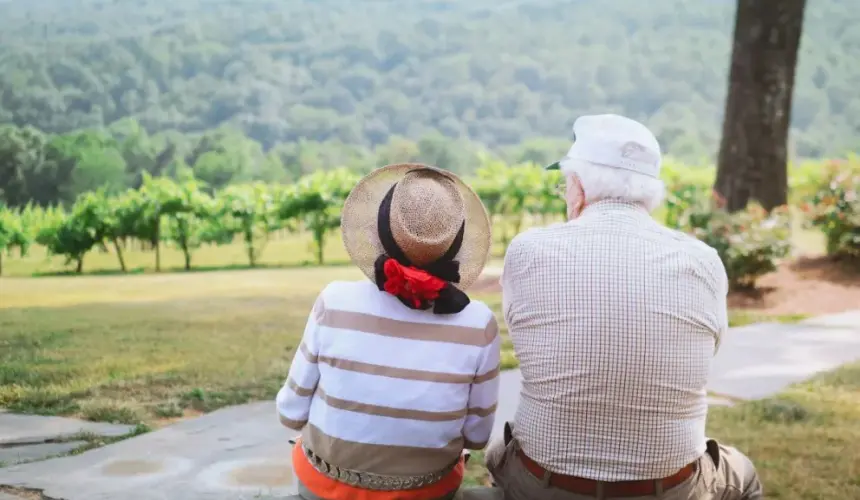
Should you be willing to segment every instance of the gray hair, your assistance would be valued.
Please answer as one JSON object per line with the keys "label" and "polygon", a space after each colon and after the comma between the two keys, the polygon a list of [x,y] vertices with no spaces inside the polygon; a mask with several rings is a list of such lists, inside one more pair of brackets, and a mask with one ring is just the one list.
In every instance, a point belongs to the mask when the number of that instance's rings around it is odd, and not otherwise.
{"label": "gray hair", "polygon": [[665,193],[665,186],[662,180],[623,169],[612,168],[580,160],[568,160],[562,166],[563,173],[567,176],[574,175],[578,178],[584,192],[586,205],[602,200],[611,199],[642,204],[650,213],[662,203]]}

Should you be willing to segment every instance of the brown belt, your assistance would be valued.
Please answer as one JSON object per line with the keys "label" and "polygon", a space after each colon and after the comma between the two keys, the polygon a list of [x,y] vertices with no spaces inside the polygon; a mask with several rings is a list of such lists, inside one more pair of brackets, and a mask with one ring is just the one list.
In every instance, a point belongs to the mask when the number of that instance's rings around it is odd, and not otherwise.
{"label": "brown belt", "polygon": [[528,457],[522,450],[518,449],[517,454],[528,471],[539,479],[544,479],[549,473],[549,485],[561,489],[577,494],[596,496],[598,492],[598,485],[602,483],[603,487],[603,496],[608,497],[627,497],[650,496],[658,494],[657,484],[661,483],[664,491],[677,486],[693,475],[697,467],[695,462],[686,466],[671,476],[662,479],[610,482],[604,482],[572,476],[558,474],[547,471],[541,466]]}

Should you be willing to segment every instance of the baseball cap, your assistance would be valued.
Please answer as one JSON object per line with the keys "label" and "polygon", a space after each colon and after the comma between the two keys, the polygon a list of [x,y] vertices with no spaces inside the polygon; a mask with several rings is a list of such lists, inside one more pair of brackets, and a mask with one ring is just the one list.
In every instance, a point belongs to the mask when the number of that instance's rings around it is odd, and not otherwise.
{"label": "baseball cap", "polygon": [[583,115],[575,121],[573,126],[574,142],[564,158],[546,167],[549,170],[558,170],[565,171],[565,163],[572,161],[583,161],[612,168],[624,169],[654,178],[659,178],[662,157],[659,144],[655,136],[646,126],[635,120],[615,114]]}

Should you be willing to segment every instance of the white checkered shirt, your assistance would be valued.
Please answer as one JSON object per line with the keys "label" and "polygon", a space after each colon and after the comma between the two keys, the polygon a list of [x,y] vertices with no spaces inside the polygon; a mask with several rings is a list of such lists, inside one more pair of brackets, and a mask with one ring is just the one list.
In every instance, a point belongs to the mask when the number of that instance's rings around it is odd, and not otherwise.
{"label": "white checkered shirt", "polygon": [[657,224],[645,210],[636,205],[606,200],[587,207],[578,220],[528,231],[515,238],[507,250],[502,281],[505,317],[523,376],[521,399],[514,421],[514,434],[525,454],[552,472],[605,481],[643,480],[669,476],[705,453],[706,385],[711,360],[727,325],[726,297],[728,285],[725,270],[715,251],[697,240]]}

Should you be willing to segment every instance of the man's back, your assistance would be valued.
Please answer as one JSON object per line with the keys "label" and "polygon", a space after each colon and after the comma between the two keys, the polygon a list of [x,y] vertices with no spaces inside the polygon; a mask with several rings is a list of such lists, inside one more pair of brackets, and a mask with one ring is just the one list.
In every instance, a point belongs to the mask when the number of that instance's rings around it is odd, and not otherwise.
{"label": "man's back", "polygon": [[515,419],[514,434],[526,454],[552,472],[606,481],[634,480],[668,476],[698,458],[705,452],[706,383],[712,356],[727,325],[725,302],[727,287],[725,272],[715,251],[695,240],[660,226],[643,210],[632,204],[604,201],[590,205],[576,221],[523,233],[511,243],[506,257],[503,282],[505,316],[524,377],[522,399]]}

